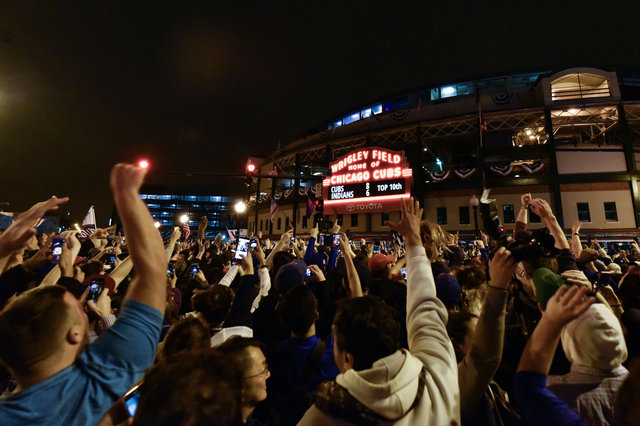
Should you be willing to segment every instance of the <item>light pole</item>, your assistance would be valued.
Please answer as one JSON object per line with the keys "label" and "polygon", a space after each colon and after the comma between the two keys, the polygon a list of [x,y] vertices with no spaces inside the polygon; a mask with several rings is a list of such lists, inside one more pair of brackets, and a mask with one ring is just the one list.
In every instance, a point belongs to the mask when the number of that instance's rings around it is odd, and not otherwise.
{"label": "light pole", "polygon": [[479,239],[478,225],[477,214],[477,209],[479,205],[479,200],[475,194],[473,194],[470,199],[469,202],[472,207],[473,207],[474,219],[474,223],[475,239]]}

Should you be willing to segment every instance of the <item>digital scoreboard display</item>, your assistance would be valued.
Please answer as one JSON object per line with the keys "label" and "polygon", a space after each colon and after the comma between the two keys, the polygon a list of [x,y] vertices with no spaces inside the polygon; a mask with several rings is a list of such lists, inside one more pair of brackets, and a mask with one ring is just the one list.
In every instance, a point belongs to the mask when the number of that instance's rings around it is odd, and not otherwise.
{"label": "digital scoreboard display", "polygon": [[412,169],[409,167],[403,152],[371,147],[361,149],[351,152],[330,164],[331,176],[323,181],[323,195],[326,214],[337,214],[361,212],[392,211],[401,209],[400,202],[410,196]]}
{"label": "digital scoreboard display", "polygon": [[406,191],[406,184],[405,179],[395,179],[393,180],[389,180],[339,185],[331,186],[328,196],[328,200],[339,200],[382,196],[400,194],[404,194]]}

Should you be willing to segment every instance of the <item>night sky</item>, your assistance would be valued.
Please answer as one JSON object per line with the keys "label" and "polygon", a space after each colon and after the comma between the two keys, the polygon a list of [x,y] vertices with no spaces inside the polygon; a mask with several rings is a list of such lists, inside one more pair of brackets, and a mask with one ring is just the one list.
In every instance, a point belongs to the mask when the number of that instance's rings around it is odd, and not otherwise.
{"label": "night sky", "polygon": [[[8,210],[20,210],[53,194],[73,198],[68,206],[73,220],[81,220],[89,205],[95,204],[100,226],[110,216],[112,204],[107,175],[113,163],[149,157],[154,171],[191,171],[242,174],[247,155],[263,156],[325,122],[367,102],[415,88],[504,73],[555,70],[576,66],[593,66],[605,69],[640,69],[639,2],[527,2],[522,7],[511,2],[299,2],[139,1],[0,1],[0,32],[11,31],[11,41],[0,41],[0,201],[12,202]],[[241,182],[199,178],[196,183],[210,186],[213,193],[241,187]],[[159,174],[149,177],[152,182],[170,182],[170,176]]]}

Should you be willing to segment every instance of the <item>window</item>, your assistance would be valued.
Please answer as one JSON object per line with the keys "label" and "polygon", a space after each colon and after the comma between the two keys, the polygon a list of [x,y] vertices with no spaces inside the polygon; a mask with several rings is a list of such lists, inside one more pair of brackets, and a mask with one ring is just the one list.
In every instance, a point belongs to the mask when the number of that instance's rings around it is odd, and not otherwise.
{"label": "window", "polygon": [[288,230],[290,226],[290,221],[289,217],[286,217],[285,220],[285,230]]}
{"label": "window", "polygon": [[438,207],[437,210],[437,224],[440,225],[446,225],[447,223],[447,208],[445,207]]}
{"label": "window", "polygon": [[280,230],[281,228],[281,218],[278,218],[277,221],[277,230]]}
{"label": "window", "polygon": [[617,211],[615,202],[604,202],[605,220],[608,221],[617,222],[618,220]]}
{"label": "window", "polygon": [[529,223],[541,223],[541,219],[540,216],[535,213],[530,209],[529,210]]}
{"label": "window", "polygon": [[351,227],[357,227],[358,225],[358,214],[351,214]]}
{"label": "window", "polygon": [[586,98],[592,98],[607,97],[611,96],[608,77],[590,73],[574,73],[563,76],[551,82],[552,101],[572,100],[573,99],[582,100]]}
{"label": "window", "polygon": [[515,223],[515,217],[514,206],[511,204],[507,205],[503,205],[503,213],[504,223]]}
{"label": "window", "polygon": [[589,203],[577,203],[577,207],[578,219],[581,222],[591,222],[589,207]]}
{"label": "window", "polygon": [[338,214],[336,218],[337,224],[338,225],[343,226],[343,216],[342,214]]}
{"label": "window", "polygon": [[342,120],[338,120],[340,121],[336,121],[334,124],[334,128],[336,128],[342,126]]}
{"label": "window", "polygon": [[374,106],[373,105],[372,110],[373,114],[378,114],[382,113],[382,104],[379,104]]}
{"label": "window", "polygon": [[369,118],[372,114],[372,110],[371,108],[367,108],[361,111],[361,117],[362,119]]}
{"label": "window", "polygon": [[357,112],[343,118],[343,120],[342,120],[344,125],[352,123],[356,121],[360,120],[360,112]]}
{"label": "window", "polygon": [[459,208],[459,221],[460,225],[469,225],[470,223],[470,218],[469,207],[467,206],[462,206],[460,207]]}
{"label": "window", "polygon": [[389,212],[382,212],[381,215],[381,225],[384,226],[385,226],[385,221],[389,220]]}
{"label": "window", "polygon": [[308,225],[308,219],[306,215],[303,215],[302,218],[302,229],[307,229]]}

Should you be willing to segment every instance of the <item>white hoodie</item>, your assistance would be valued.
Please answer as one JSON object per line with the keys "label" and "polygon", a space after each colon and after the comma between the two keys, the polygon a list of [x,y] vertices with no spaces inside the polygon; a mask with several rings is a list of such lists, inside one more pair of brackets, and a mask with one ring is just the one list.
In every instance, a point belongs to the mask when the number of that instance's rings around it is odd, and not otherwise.
{"label": "white hoodie", "polygon": [[[431,267],[423,247],[409,247],[407,251],[407,324],[409,351],[403,349],[376,361],[370,369],[358,371],[351,369],[337,376],[336,382],[343,387],[355,398],[374,412],[388,419],[400,419],[393,424],[402,425],[454,425],[460,423],[458,374],[454,350],[446,331],[447,310],[437,297]],[[328,416],[314,405],[305,414],[299,425],[345,425],[351,423]],[[421,399],[415,407],[411,409],[417,394],[419,381],[418,377],[424,366],[426,373],[426,384]]]}

